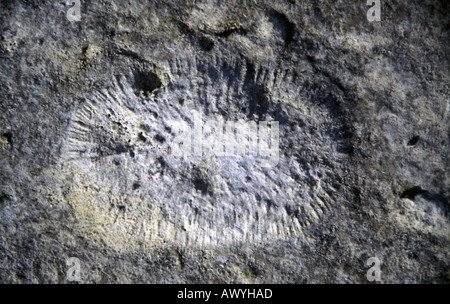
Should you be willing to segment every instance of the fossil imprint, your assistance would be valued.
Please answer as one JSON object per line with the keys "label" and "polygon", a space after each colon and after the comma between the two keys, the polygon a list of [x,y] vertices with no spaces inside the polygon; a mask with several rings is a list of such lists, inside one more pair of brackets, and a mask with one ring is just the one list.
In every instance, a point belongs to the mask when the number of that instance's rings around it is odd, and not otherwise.
{"label": "fossil imprint", "polygon": [[[81,229],[112,246],[130,246],[137,242],[151,245],[160,242],[172,242],[187,246],[226,245],[238,242],[251,242],[298,236],[306,226],[319,223],[338,207],[341,198],[334,182],[344,171],[349,158],[349,134],[336,105],[340,97],[333,93],[333,88],[323,88],[309,82],[306,76],[294,70],[276,70],[252,64],[243,59],[223,59],[219,56],[200,59],[178,59],[156,72],[138,73],[131,77],[114,77],[111,87],[92,93],[73,114],[61,154],[63,182],[69,185],[66,196],[69,205],[74,209]],[[193,113],[199,113],[206,119],[217,121],[277,121],[279,125],[279,161],[274,167],[260,167],[256,157],[205,156],[186,158],[173,157],[173,141],[179,134],[173,123],[179,122],[192,127]],[[124,238],[128,244],[119,244]]]}

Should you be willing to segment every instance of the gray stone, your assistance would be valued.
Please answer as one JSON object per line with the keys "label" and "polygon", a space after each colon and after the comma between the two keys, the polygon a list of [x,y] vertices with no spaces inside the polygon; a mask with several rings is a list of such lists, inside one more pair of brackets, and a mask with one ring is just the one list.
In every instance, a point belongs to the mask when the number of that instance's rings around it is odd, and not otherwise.
{"label": "gray stone", "polygon": [[[81,1],[80,21],[67,17],[67,10],[76,8],[63,2],[9,1],[0,2],[0,236],[0,282],[5,283],[293,283],[367,283],[368,259],[374,257],[381,261],[381,283],[449,283],[449,143],[448,4],[442,0],[416,3],[381,1],[381,21],[368,22],[366,1],[139,1]],[[201,115],[203,123],[220,126],[228,122],[253,123],[262,130],[261,121],[279,122],[277,149],[277,161],[268,165],[263,155],[195,155],[195,147],[214,148],[213,135],[194,142],[192,154],[180,159],[176,154],[181,127],[195,129],[195,115]],[[236,153],[245,145],[245,137],[231,141]],[[80,272],[73,276],[73,270],[72,257],[79,260]],[[273,134],[276,125],[268,123]]]}

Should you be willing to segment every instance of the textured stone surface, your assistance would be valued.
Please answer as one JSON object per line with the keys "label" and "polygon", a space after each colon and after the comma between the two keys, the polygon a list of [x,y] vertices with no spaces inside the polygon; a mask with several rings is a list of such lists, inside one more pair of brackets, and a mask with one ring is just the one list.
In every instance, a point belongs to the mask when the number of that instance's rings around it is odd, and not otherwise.
{"label": "textured stone surface", "polygon": [[[63,1],[1,1],[0,9],[0,282],[68,283],[66,259],[76,256],[81,262],[82,282],[291,283],[367,282],[368,257],[380,258],[383,283],[449,282],[449,99],[448,48],[449,8],[445,1],[382,1],[381,22],[368,22],[366,1],[81,1],[81,21],[69,21],[65,14],[70,7]],[[201,157],[177,158],[173,156],[176,123],[192,126],[192,116],[201,114],[205,121],[279,121],[279,160],[276,166],[262,168],[254,157]]]}

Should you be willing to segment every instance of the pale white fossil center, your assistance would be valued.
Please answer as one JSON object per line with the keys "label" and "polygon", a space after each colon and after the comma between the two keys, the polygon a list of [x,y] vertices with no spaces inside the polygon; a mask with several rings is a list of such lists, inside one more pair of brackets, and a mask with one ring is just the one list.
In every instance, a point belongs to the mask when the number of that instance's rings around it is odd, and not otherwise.
{"label": "pale white fossil center", "polygon": [[[226,62],[216,57],[209,61],[186,59],[169,63],[166,70],[159,71],[161,86],[148,94],[137,93],[131,80],[121,76],[114,78],[110,87],[87,95],[85,102],[74,111],[61,154],[62,171],[66,179],[60,182],[70,185],[66,195],[68,203],[75,211],[80,229],[84,229],[88,235],[118,249],[147,246],[163,242],[172,242],[187,246],[228,245],[238,242],[256,242],[279,238],[298,237],[309,224],[319,224],[339,203],[333,195],[336,190],[326,182],[343,167],[348,156],[340,151],[347,142],[335,135],[341,131],[342,123],[328,114],[326,109],[316,105],[302,86],[301,74],[294,71],[276,71],[263,67],[249,68],[244,61]],[[283,111],[287,111],[297,120],[283,121]]]}

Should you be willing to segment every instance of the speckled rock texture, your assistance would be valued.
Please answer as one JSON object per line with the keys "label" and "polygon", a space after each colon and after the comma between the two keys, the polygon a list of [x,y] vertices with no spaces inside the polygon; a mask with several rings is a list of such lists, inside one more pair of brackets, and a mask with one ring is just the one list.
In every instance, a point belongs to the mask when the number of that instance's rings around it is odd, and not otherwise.
{"label": "speckled rock texture", "polygon": [[[79,19],[71,18],[78,1],[0,1],[0,283],[368,283],[369,257],[380,260],[380,283],[450,283],[449,230],[449,14],[448,1],[381,1],[381,21],[368,21],[366,1],[261,0],[221,1],[80,1]],[[244,139],[218,140],[214,133],[192,139],[204,152],[180,157],[175,154],[186,129],[196,130],[196,116],[204,126],[225,126],[227,122],[254,127]],[[230,143],[237,151],[266,128],[278,138],[270,140],[276,161],[266,165],[260,155],[218,155],[206,152],[213,146]],[[76,258],[80,267],[75,280],[69,259]]]}

